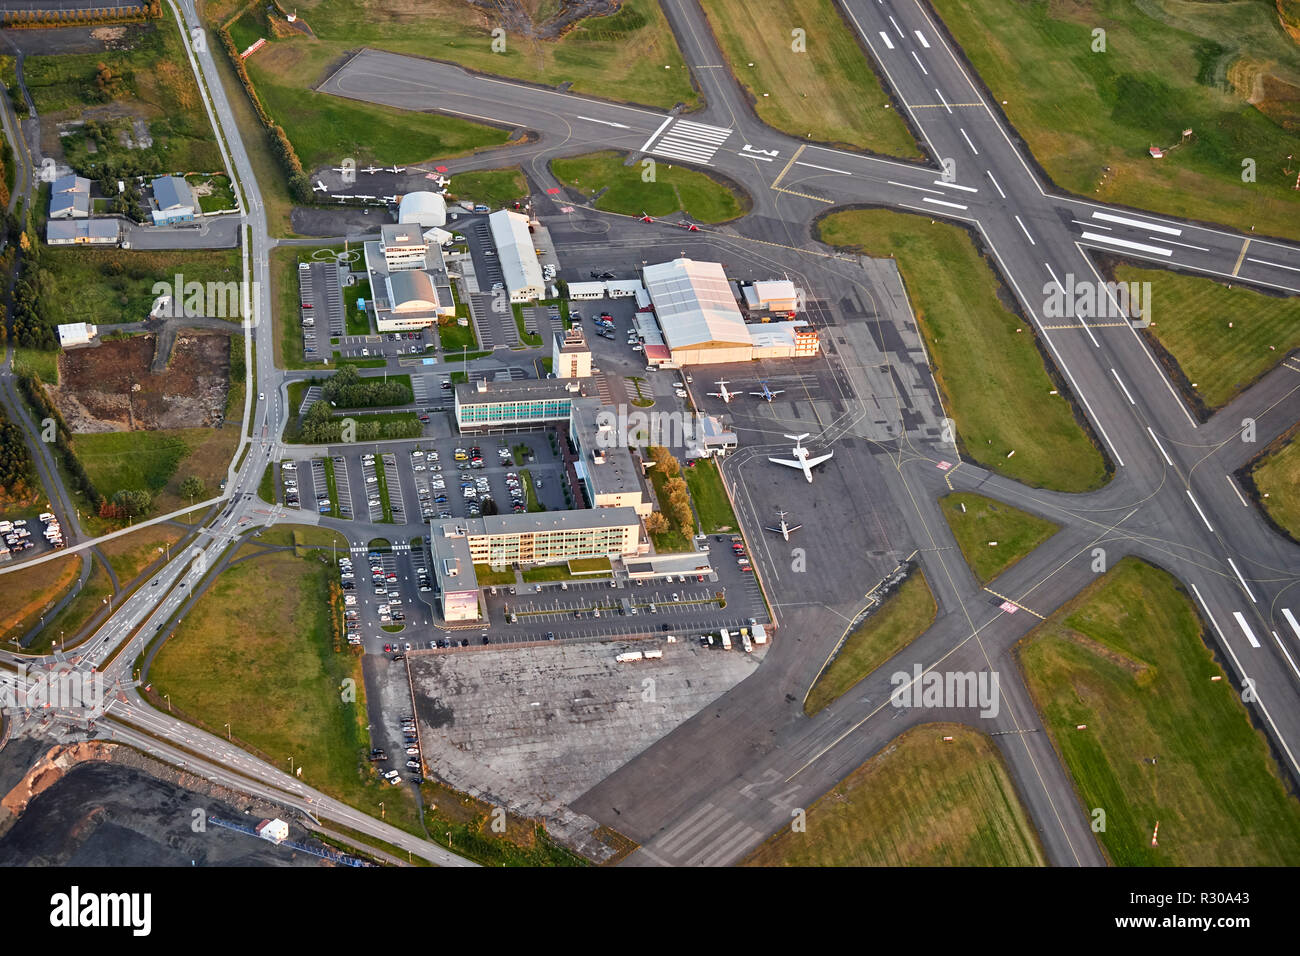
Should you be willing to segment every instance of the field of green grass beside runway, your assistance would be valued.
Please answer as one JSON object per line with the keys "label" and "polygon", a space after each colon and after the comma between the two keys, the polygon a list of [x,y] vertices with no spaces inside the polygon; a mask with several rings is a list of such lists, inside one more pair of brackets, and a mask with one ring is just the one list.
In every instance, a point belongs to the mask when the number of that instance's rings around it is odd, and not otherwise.
{"label": "field of green grass beside runway", "polygon": [[940,499],[940,506],[966,561],[982,586],[986,585],[1053,535],[1060,528],[1056,524],[1001,502],[973,493],[959,492],[949,494]]}
{"label": "field of green grass beside runway", "polygon": [[645,171],[642,160],[626,167],[624,154],[612,151],[602,151],[553,161],[550,167],[556,178],[594,201],[596,209],[632,216],[670,217],[681,212],[700,222],[714,223],[733,219],[745,214],[748,198],[733,192],[728,186],[704,173],[654,159],[653,178],[649,183],[642,178]]}

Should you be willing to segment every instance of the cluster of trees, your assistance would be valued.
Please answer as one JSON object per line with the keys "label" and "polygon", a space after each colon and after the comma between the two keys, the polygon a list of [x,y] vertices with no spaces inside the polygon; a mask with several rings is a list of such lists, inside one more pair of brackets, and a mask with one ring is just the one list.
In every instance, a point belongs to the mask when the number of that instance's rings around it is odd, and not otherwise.
{"label": "cluster of trees", "polygon": [[96,7],[77,9],[46,9],[10,10],[0,13],[0,25],[13,28],[79,25],[81,24],[136,21],[144,19],[157,19],[161,17],[160,0],[149,0],[129,7]]}
{"label": "cluster of trees", "polygon": [[685,481],[680,475],[680,463],[667,448],[656,446],[649,449],[650,456],[656,467],[667,479],[664,486],[664,500],[660,501],[661,511],[653,513],[647,521],[647,530],[655,534],[666,532],[669,527],[669,519],[686,534],[693,534],[695,525],[688,487]]}
{"label": "cluster of trees", "polygon": [[97,503],[101,509],[106,502],[98,492],[72,447],[70,431],[60,413],[49,399],[39,375],[26,367],[16,373],[19,386],[33,411],[39,428],[44,429],[44,421],[52,420],[55,426],[54,435],[54,445],[62,457],[65,467],[73,479],[74,490],[79,491],[88,502]]}
{"label": "cluster of trees", "polygon": [[0,495],[11,495],[18,498],[24,497],[33,489],[35,477],[34,465],[24,438],[22,428],[0,416]]}
{"label": "cluster of trees", "polygon": [[402,405],[414,401],[411,389],[405,382],[374,377],[364,379],[353,365],[344,365],[322,385],[323,398],[340,408],[380,407]]}
{"label": "cluster of trees", "polygon": [[260,121],[270,136],[272,149],[286,176],[291,197],[297,202],[304,203],[313,201],[313,192],[311,182],[303,167],[294,147],[281,127],[276,124],[263,105],[248,74],[239,50],[225,27],[221,27],[218,32],[222,45],[230,59]]}
{"label": "cluster of trees", "polygon": [[123,93],[126,87],[126,80],[123,75],[115,71],[108,65],[101,61],[97,64],[94,82],[96,94],[100,102],[109,102],[118,97]]}
{"label": "cluster of trees", "polygon": [[40,244],[30,229],[19,233],[19,270],[13,289],[12,333],[14,342],[19,346],[48,350],[57,349],[57,336],[42,291],[49,282],[49,275],[40,268]]}
{"label": "cluster of trees", "polygon": [[343,440],[345,422],[354,421],[355,430],[350,440],[359,442],[386,439],[415,438],[422,434],[422,425],[415,418],[395,420],[333,418],[329,404],[325,401],[316,401],[304,416],[300,434],[303,441],[312,444],[333,444]]}
{"label": "cluster of trees", "polygon": [[116,492],[110,505],[101,501],[100,514],[104,517],[137,517],[146,513],[152,508],[152,496],[149,491],[141,489],[123,489]]}

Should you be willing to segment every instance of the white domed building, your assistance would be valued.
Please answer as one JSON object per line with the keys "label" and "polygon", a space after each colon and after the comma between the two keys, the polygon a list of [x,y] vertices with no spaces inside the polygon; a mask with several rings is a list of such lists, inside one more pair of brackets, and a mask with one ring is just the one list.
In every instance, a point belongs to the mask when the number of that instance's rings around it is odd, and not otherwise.
{"label": "white domed building", "polygon": [[442,195],[428,191],[416,191],[404,195],[400,201],[398,217],[399,224],[415,224],[425,228],[441,227],[445,225],[447,218],[446,204]]}

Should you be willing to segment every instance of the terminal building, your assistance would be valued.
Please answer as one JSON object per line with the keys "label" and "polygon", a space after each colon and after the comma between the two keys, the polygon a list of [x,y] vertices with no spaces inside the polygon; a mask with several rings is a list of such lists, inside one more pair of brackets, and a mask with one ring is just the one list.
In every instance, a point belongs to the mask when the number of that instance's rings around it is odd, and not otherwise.
{"label": "terminal building", "polygon": [[511,567],[559,564],[572,560],[604,557],[612,560],[638,554],[641,549],[640,518],[631,507],[590,510],[502,515],[435,521],[430,524],[430,548],[441,611],[446,622],[478,620],[480,613],[479,588],[474,565],[486,565],[497,571]]}
{"label": "terminal building", "polygon": [[626,429],[627,418],[620,423],[611,407],[602,405],[598,398],[577,398],[572,402],[569,435],[578,453],[574,468],[585,489],[588,501],[594,509],[631,507],[643,520],[653,512],[653,502],[639,463],[627,447],[630,436],[620,433]]}
{"label": "terminal building", "polygon": [[501,209],[488,216],[493,241],[496,247],[505,287],[512,303],[533,301],[544,297],[544,277],[530,230],[527,216],[508,210]]}
{"label": "terminal building", "polygon": [[555,380],[483,381],[455,386],[454,413],[460,433],[488,430],[525,430],[569,420],[572,401],[584,394],[588,380],[583,379]]}
{"label": "terminal building", "polygon": [[377,330],[381,333],[417,330],[432,325],[441,317],[455,315],[455,304],[440,245],[428,240],[420,225],[413,223],[383,225],[379,240],[364,243],[364,256],[371,287],[371,300],[375,313]]}

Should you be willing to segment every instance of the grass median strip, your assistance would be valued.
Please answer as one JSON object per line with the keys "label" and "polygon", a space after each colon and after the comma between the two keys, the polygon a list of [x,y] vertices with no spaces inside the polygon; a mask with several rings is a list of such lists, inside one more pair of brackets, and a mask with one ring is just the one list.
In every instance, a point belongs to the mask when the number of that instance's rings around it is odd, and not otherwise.
{"label": "grass median strip", "polygon": [[[1166,571],[1127,557],[1023,639],[1017,647],[1019,662],[1039,714],[1075,784],[1081,807],[1105,809],[1107,826],[1096,836],[1111,863],[1120,866],[1276,866],[1300,860],[1300,808],[1284,783],[1269,746],[1206,642],[1212,638],[1192,599]],[[1151,845],[1156,821],[1160,824],[1158,846]]]}
{"label": "grass median strip", "polygon": [[968,564],[982,585],[988,584],[1006,570],[1049,538],[1059,529],[1058,525],[1001,502],[974,493],[961,492],[949,494],[940,500],[942,511]]}
{"label": "grass median strip", "polygon": [[930,626],[937,612],[937,606],[923,572],[918,568],[911,573],[894,592],[849,635],[833,659],[818,677],[804,701],[804,711],[809,717],[814,715],[836,700],[900,651]]}
{"label": "grass median strip", "polygon": [[964,230],[910,214],[881,210],[856,210],[829,214],[818,223],[819,239],[831,245],[854,248],[870,256],[895,257],[921,332],[924,336],[947,413],[953,416],[964,454],[980,465],[1027,484],[1067,492],[1082,492],[1100,487],[1108,477],[1107,463],[1064,396],[1050,393],[1057,388],[1048,373],[1029,323],[1003,306],[1002,291],[995,273]]}
{"label": "grass median strip", "polygon": [[1277,448],[1254,464],[1252,476],[1264,507],[1270,517],[1294,539],[1300,542],[1300,494],[1296,493],[1300,486],[1300,433],[1294,433]]}
{"label": "grass median strip", "polygon": [[626,167],[624,154],[612,151],[601,151],[576,157],[554,160],[550,166],[557,179],[578,191],[594,203],[595,208],[630,216],[668,217],[681,212],[700,222],[715,223],[737,218],[745,212],[748,200],[723,183],[701,172],[656,161],[650,182],[643,179],[644,168],[641,162]]}
{"label": "grass median strip", "polygon": [[743,866],[1046,866],[1046,861],[1032,825],[992,739],[967,727],[953,724],[925,724],[901,735],[807,809],[806,833],[783,830],[749,856]]}

